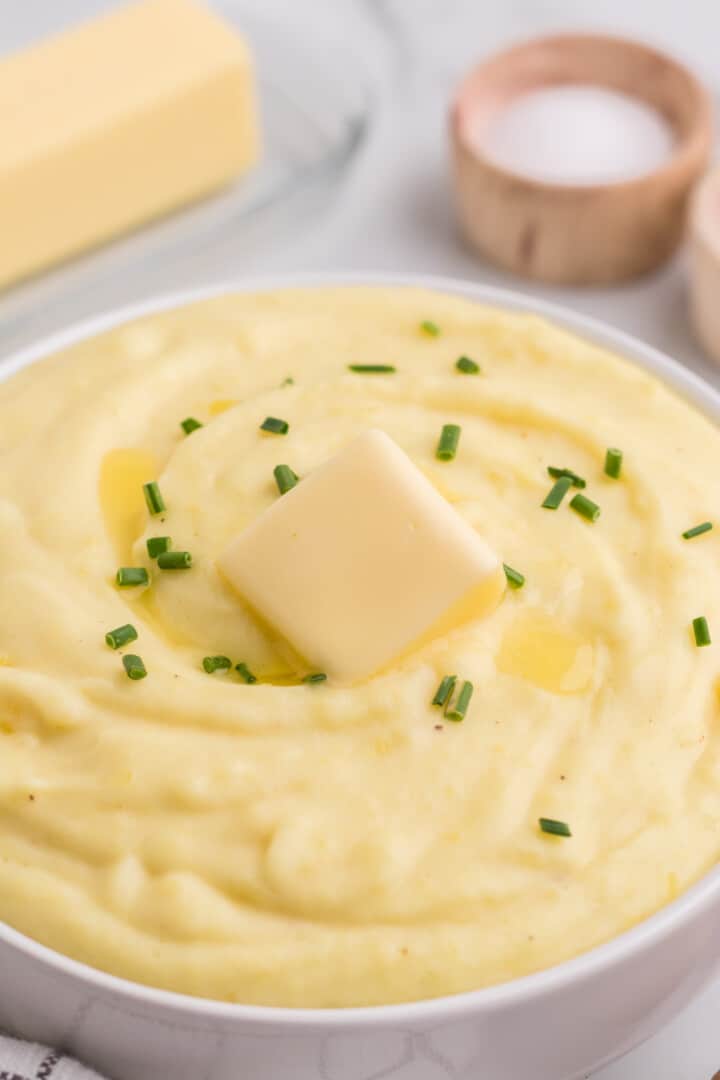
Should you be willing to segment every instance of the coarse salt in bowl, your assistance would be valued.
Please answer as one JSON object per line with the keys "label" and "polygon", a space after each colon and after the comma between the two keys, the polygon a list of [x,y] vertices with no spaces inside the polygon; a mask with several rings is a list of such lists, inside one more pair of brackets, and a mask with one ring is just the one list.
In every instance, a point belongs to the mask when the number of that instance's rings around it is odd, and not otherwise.
{"label": "coarse salt in bowl", "polygon": [[670,256],[682,238],[690,189],[706,166],[712,143],[712,109],[708,94],[692,73],[672,58],[638,42],[603,35],[581,34],[539,38],[497,54],[473,70],[460,84],[451,109],[450,128],[459,221],[469,243],[491,261],[521,275],[551,282],[577,284],[606,283],[632,277],[654,268]]}

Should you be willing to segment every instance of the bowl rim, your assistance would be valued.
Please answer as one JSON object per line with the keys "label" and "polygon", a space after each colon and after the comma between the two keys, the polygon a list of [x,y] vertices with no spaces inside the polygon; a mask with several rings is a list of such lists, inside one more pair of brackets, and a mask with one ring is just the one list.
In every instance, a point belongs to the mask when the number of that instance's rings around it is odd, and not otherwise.
{"label": "bowl rim", "polygon": [[[302,1008],[236,1004],[197,997],[152,987],[101,971],[43,945],[0,921],[0,946],[6,946],[52,972],[57,979],[70,978],[102,996],[199,1020],[219,1021],[230,1025],[244,1023],[257,1027],[280,1026],[309,1030],[333,1024],[345,1030],[461,1018],[468,1013],[492,1012],[522,1003],[594,977],[654,947],[720,901],[720,861],[676,899],[612,939],[564,962],[503,983],[446,996],[397,1004],[340,1008]],[[37,360],[135,319],[225,294],[265,292],[286,289],[362,287],[431,290],[504,310],[542,317],[600,347],[608,349],[659,378],[715,423],[720,424],[720,392],[695,373],[659,350],[595,318],[527,294],[452,277],[418,273],[329,271],[325,272],[256,275],[222,280],[206,285],[175,290],[91,316],[0,359],[0,381]]]}

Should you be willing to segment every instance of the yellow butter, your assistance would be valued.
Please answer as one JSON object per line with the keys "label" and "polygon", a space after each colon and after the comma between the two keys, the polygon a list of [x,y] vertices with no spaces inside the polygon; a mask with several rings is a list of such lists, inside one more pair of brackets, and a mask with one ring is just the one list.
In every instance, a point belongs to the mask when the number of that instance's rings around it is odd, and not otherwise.
{"label": "yellow butter", "polygon": [[437,631],[445,633],[453,622],[462,622],[495,606],[502,595],[505,580],[500,561],[474,529],[443,498],[391,438],[378,429],[360,435],[338,455],[320,467],[273,504],[232,542],[219,561],[220,570],[231,584],[313,666],[342,681],[357,681],[388,665],[409,647]]}
{"label": "yellow butter", "polygon": [[251,58],[242,37],[207,8],[190,0],[141,0],[6,58],[0,65],[0,287],[21,278],[221,187],[254,163],[259,151]]}

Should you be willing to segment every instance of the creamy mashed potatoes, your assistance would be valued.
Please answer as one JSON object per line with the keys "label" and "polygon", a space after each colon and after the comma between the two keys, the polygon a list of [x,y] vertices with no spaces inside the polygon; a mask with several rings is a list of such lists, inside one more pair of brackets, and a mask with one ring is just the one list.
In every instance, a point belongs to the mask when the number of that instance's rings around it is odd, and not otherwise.
{"label": "creamy mashed potatoes", "polygon": [[[397,1002],[478,988],[546,967],[607,940],[672,899],[714,863],[720,848],[720,715],[717,647],[696,648],[690,627],[703,614],[720,641],[720,532],[683,541],[681,531],[715,515],[720,507],[720,435],[708,421],[638,369],[532,316],[508,314],[431,292],[353,288],[223,297],[121,327],[12,376],[0,389],[0,919],[65,954],[138,982],[230,1001],[313,1007]],[[281,647],[220,579],[214,561],[238,531],[278,497],[272,470],[281,461],[305,475],[369,426],[384,429],[511,566],[527,577],[492,614],[422,648],[382,675],[352,689],[300,684]],[[157,573],[147,591],[115,587],[118,565],[148,565],[145,540],[163,534],[195,557],[191,571]],[[550,465],[569,466],[587,479],[586,494],[603,508],[593,525],[568,509],[542,510]],[[430,703],[441,676],[451,672],[473,681],[476,691],[465,722],[447,725]],[[148,678],[131,682],[103,635],[130,621]],[[246,662],[261,680],[247,686],[233,673],[204,674],[201,658],[218,652]],[[433,455],[444,423],[463,425],[456,460],[439,463]],[[157,478],[168,510],[149,519],[140,486]],[[622,480],[602,475],[607,446],[625,451]],[[379,377],[350,374],[351,363],[391,363],[398,373]],[[569,822],[571,840],[541,834],[540,815]],[[288,436],[264,436],[257,427],[268,414],[291,422]],[[482,375],[462,375],[453,365],[462,353],[481,363]],[[186,438],[178,424],[190,414],[206,425]],[[441,327],[435,339],[418,329],[425,318]]]}

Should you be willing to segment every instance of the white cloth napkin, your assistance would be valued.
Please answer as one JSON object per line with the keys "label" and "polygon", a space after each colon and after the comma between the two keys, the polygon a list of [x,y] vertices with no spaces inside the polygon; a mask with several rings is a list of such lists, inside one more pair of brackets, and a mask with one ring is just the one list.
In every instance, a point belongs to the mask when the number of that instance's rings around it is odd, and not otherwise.
{"label": "white cloth napkin", "polygon": [[39,1045],[20,1041],[0,1035],[0,1080],[103,1080],[98,1074],[62,1054]]}

